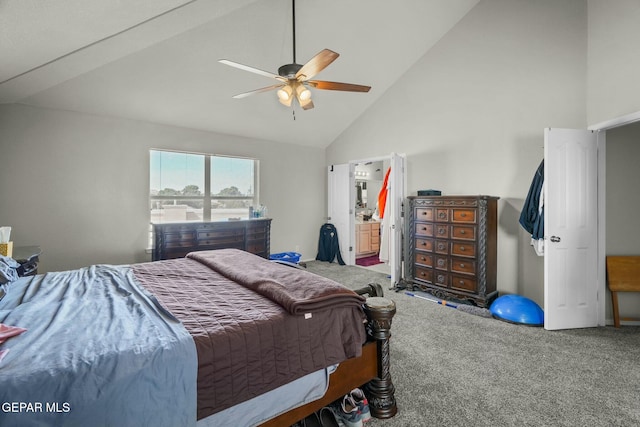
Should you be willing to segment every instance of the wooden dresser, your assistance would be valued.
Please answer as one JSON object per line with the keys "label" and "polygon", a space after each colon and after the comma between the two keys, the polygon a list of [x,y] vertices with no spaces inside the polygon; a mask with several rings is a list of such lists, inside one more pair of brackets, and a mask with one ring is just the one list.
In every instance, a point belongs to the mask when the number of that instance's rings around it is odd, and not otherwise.
{"label": "wooden dresser", "polygon": [[498,294],[496,288],[497,238],[497,203],[498,197],[484,196],[413,196],[407,198],[405,241],[405,279],[409,288],[428,292],[441,299],[449,300],[453,299],[470,301],[482,307],[488,307]]}
{"label": "wooden dresser", "polygon": [[270,255],[270,229],[271,219],[267,218],[227,221],[175,223],[153,224],[154,242],[152,261],[184,257],[188,252],[197,251],[230,248],[241,249],[258,255],[268,259]]}

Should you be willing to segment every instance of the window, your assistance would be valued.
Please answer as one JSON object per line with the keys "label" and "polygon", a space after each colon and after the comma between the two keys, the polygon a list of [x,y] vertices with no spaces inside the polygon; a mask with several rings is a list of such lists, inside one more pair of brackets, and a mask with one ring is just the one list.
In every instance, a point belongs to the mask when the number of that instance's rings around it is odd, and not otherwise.
{"label": "window", "polygon": [[258,161],[254,159],[168,151],[150,150],[150,219],[152,223],[203,221],[212,221],[233,218],[248,218],[248,207],[258,205]]}

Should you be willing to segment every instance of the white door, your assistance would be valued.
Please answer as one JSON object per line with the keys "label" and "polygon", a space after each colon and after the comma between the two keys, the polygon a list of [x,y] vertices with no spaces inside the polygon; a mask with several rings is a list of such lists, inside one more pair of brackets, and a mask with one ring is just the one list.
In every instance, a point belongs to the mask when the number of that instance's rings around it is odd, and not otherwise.
{"label": "white door", "polygon": [[548,128],[545,131],[545,143],[544,188],[543,192],[545,232],[544,313],[544,328],[550,330],[593,327],[598,326],[598,255],[597,146],[597,135],[594,131]]}
{"label": "white door", "polygon": [[391,203],[389,213],[390,216],[389,221],[390,232],[389,247],[389,261],[391,273],[391,284],[395,285],[402,279],[402,233],[403,229],[402,218],[402,206],[404,199],[404,181],[405,177],[404,172],[404,158],[392,152],[390,161],[391,171],[389,179],[390,183],[390,189],[387,203]]}
{"label": "white door", "polygon": [[328,221],[336,227],[341,255],[346,265],[355,265],[355,217],[354,213],[355,203],[355,164],[341,164],[328,166]]}

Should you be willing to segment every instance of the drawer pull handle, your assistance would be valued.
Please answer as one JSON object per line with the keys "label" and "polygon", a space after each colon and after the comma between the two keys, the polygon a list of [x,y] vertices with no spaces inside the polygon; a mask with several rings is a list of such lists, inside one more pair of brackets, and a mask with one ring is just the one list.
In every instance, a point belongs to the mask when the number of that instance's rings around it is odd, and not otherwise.
{"label": "drawer pull handle", "polygon": [[438,266],[443,266],[445,262],[444,260],[440,259],[438,261]]}
{"label": "drawer pull handle", "polygon": [[427,259],[425,257],[421,257],[421,260],[424,261]]}
{"label": "drawer pull handle", "polygon": [[428,229],[426,227],[422,227],[422,231],[426,231]]}
{"label": "drawer pull handle", "polygon": [[461,213],[461,217],[466,217],[466,213],[462,212],[464,213]]}
{"label": "drawer pull handle", "polygon": [[439,218],[445,218],[446,216],[447,215],[443,212],[440,212],[439,214]]}
{"label": "drawer pull handle", "polygon": [[443,244],[439,244],[438,247],[439,250],[443,250],[445,247],[445,245]]}
{"label": "drawer pull handle", "polygon": [[426,242],[422,241],[424,242],[421,242],[422,247],[423,246],[426,246]]}
{"label": "drawer pull handle", "polygon": [[460,280],[459,283],[460,285],[464,285],[466,283],[462,280]]}
{"label": "drawer pull handle", "polygon": [[439,234],[445,234],[446,232],[447,231],[443,228],[441,228],[438,230]]}
{"label": "drawer pull handle", "polygon": [[464,230],[460,230],[460,234],[464,235],[465,233],[466,235],[466,231]]}
{"label": "drawer pull handle", "polygon": [[461,246],[460,249],[461,251],[465,251],[465,247],[463,246]]}
{"label": "drawer pull handle", "polygon": [[438,277],[438,281],[441,283],[445,282],[444,281],[444,277],[443,275],[439,275]]}
{"label": "drawer pull handle", "polygon": [[425,276],[425,273],[424,272],[420,272],[421,277],[422,276]]}
{"label": "drawer pull handle", "polygon": [[424,211],[420,214],[425,215],[427,215],[427,213],[428,212]]}
{"label": "drawer pull handle", "polygon": [[460,266],[460,268],[465,268],[465,264],[461,263]]}

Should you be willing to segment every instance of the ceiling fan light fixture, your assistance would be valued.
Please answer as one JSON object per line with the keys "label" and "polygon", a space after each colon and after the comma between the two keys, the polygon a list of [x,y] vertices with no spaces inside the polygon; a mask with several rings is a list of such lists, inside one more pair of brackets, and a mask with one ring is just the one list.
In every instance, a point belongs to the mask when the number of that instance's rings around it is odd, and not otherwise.
{"label": "ceiling fan light fixture", "polygon": [[285,100],[279,99],[279,102],[284,105],[284,106],[289,107],[293,104],[292,103],[293,98],[289,98],[291,99]]}
{"label": "ceiling fan light fixture", "polygon": [[281,88],[277,91],[277,95],[281,103],[289,102],[289,105],[293,92],[292,87],[288,84]]}
{"label": "ceiling fan light fixture", "polygon": [[300,102],[300,106],[305,110],[310,109],[308,108],[313,108],[313,103],[311,99],[306,99],[308,100],[301,100]]}
{"label": "ceiling fan light fixture", "polygon": [[289,107],[293,104],[294,92],[297,103],[305,110],[314,109],[310,87],[320,90],[325,90],[355,92],[368,92],[371,87],[346,83],[317,80],[310,80],[339,57],[338,53],[325,48],[303,65],[296,64],[295,9],[295,0],[292,1],[293,53],[293,63],[282,65],[278,70],[278,75],[252,67],[224,59],[218,60],[223,64],[270,78],[275,78],[279,83],[274,85],[233,96],[235,98],[243,98],[256,93],[277,90],[277,95],[279,102]]}
{"label": "ceiling fan light fixture", "polygon": [[303,85],[299,84],[296,88],[296,92],[298,100],[301,104],[306,101],[310,100],[311,96],[311,91]]}

